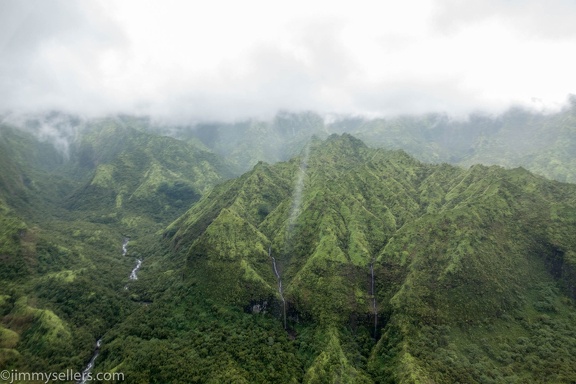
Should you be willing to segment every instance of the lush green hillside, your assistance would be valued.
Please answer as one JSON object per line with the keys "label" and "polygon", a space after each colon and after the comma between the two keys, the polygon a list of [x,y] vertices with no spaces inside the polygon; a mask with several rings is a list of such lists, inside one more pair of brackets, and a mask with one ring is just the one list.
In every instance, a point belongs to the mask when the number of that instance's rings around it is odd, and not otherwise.
{"label": "lush green hillside", "polygon": [[162,222],[169,218],[173,218],[195,202],[214,185],[232,176],[234,169],[218,157],[183,141],[168,137],[151,134],[135,128],[131,124],[111,119],[92,122],[85,130],[75,149],[80,163],[87,164],[94,170],[90,179],[67,198],[66,205],[68,209],[75,210],[97,212],[97,219],[107,221],[120,219],[126,226],[138,226],[142,217],[150,217],[156,222]]}
{"label": "lush green hillside", "polygon": [[[157,241],[156,232],[180,214],[216,183],[231,176],[231,168],[217,156],[181,141],[144,132],[136,119],[75,120],[65,115],[55,114],[27,121],[18,127],[4,123],[0,129],[0,367],[25,371],[81,370],[90,358],[96,340],[140,307],[139,281],[132,281],[128,278],[138,259],[151,254]],[[129,236],[128,252],[124,254],[122,246]]]}
{"label": "lush green hillside", "polygon": [[[240,382],[550,382],[576,381],[575,307],[576,251],[576,186],[543,179],[524,170],[477,166],[465,170],[447,165],[423,165],[403,152],[370,149],[351,136],[332,136],[325,142],[314,140],[298,159],[274,165],[260,163],[249,173],[218,186],[167,229],[164,235],[174,249],[164,262],[175,268],[163,273],[171,288],[110,335],[110,349],[101,367],[139,371],[142,382],[161,376],[164,381],[201,382],[209,379],[218,382],[224,373]],[[283,288],[280,294],[272,258],[276,261]],[[163,350],[162,359],[155,360],[157,349]],[[282,331],[285,315],[287,330]]]}
{"label": "lush green hillside", "polygon": [[132,221],[149,220],[154,223],[170,221],[182,213],[214,185],[233,176],[235,169],[216,155],[189,143],[168,137],[146,132],[147,121],[130,117],[83,120],[75,120],[69,116],[57,114],[28,119],[22,127],[18,128],[5,124],[0,127],[0,163],[4,170],[0,175],[0,193],[10,205],[33,216],[35,211],[46,211],[52,209],[49,214],[60,216],[63,208],[79,217],[108,223],[123,221],[126,226]]}
{"label": "lush green hillside", "polygon": [[62,196],[68,195],[70,191],[79,185],[77,177],[65,176],[69,163],[65,160],[65,155],[49,142],[39,139],[29,132],[3,123],[0,127],[0,186],[0,197],[4,199],[7,204],[17,210],[19,214],[32,215],[39,211],[45,212],[58,203]]}

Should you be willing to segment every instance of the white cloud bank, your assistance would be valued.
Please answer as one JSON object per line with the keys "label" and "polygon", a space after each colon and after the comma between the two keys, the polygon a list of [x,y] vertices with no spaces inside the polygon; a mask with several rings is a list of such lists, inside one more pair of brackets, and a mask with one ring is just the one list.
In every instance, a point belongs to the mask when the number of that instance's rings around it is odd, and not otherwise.
{"label": "white cloud bank", "polygon": [[437,111],[460,115],[477,110],[498,112],[515,103],[552,110],[559,108],[576,89],[573,72],[576,67],[576,3],[570,0],[490,0],[483,2],[448,0],[416,0],[386,3],[374,1],[336,2],[204,1],[96,0],[79,2],[68,0],[4,0],[0,5],[0,110],[30,111],[56,109],[84,114],[101,114],[119,112],[149,114],[177,119],[205,119],[228,120],[255,116],[264,117],[274,114],[278,109],[313,110],[323,113],[383,115]]}

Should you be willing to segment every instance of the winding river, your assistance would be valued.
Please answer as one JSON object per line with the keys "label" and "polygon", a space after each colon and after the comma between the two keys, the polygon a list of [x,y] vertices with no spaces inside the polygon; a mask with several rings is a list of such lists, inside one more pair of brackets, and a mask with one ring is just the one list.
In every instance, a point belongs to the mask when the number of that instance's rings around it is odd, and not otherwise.
{"label": "winding river", "polygon": [[95,361],[99,354],[100,348],[102,344],[102,339],[98,339],[96,343],[95,350],[93,355],[85,369],[82,372],[82,380],[77,382],[77,384],[85,384],[89,381],[90,374],[94,366]]}
{"label": "winding river", "polygon": [[[94,352],[89,362],[86,367],[82,372],[82,380],[77,382],[77,384],[87,384],[91,372],[94,366],[96,358],[98,357],[102,343],[102,339],[101,338],[97,340]],[[140,268],[142,263],[142,259],[137,259],[137,264],[135,268],[131,272],[129,278],[131,280],[137,280],[137,273]],[[126,256],[128,251],[128,246],[129,238],[125,237],[122,244],[122,256]],[[128,289],[127,285],[123,288]]]}

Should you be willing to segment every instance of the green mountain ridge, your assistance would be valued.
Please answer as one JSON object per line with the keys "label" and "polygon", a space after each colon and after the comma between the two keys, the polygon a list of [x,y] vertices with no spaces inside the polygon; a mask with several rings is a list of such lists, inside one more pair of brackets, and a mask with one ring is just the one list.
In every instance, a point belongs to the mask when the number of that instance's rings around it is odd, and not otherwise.
{"label": "green mountain ridge", "polygon": [[[288,306],[288,324],[293,333],[308,334],[308,326],[315,330],[316,353],[311,363],[305,364],[304,382],[346,380],[389,382],[485,382],[485,372],[468,367],[472,355],[458,347],[464,337],[473,337],[486,326],[494,328],[495,338],[506,338],[506,327],[518,327],[529,341],[537,337],[536,330],[522,323],[543,321],[572,328],[574,284],[576,274],[575,243],[569,232],[574,230],[574,186],[545,180],[522,169],[505,170],[500,167],[474,166],[466,171],[446,165],[423,165],[402,152],[374,150],[350,136],[331,136],[326,143],[312,142],[309,157],[275,165],[260,164],[240,178],[220,185],[168,228],[165,234],[179,253],[187,257],[185,279],[193,294],[224,306],[242,306],[275,302],[276,317],[282,317],[278,285],[268,253],[269,247],[278,262]],[[576,374],[569,363],[558,364],[556,359],[541,360],[542,371],[535,371],[525,360],[503,365],[490,344],[478,351],[491,375],[505,381],[547,381],[544,372],[556,369],[557,380],[572,381]],[[294,184],[299,172],[304,173],[303,196],[296,221],[290,224]],[[374,263],[378,329],[373,335],[369,268]],[[576,351],[571,340],[561,353],[561,361],[570,361]],[[419,350],[422,339],[433,346],[440,342],[438,330],[451,329],[442,333],[442,353],[427,346]],[[352,352],[342,347],[351,338],[356,345]],[[541,289],[547,291],[546,298],[532,302]],[[363,358],[352,356],[364,347],[368,351]],[[441,359],[455,354],[460,358],[449,363]],[[369,345],[370,336],[380,340],[374,347]]]}

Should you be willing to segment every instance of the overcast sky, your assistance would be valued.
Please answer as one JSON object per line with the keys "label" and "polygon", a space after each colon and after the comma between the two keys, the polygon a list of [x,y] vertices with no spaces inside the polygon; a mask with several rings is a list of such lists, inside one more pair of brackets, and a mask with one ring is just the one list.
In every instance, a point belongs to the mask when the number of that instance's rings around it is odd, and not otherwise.
{"label": "overcast sky", "polygon": [[0,110],[27,111],[54,109],[93,115],[119,112],[156,115],[178,119],[203,119],[224,120],[271,116],[278,110],[313,110],[323,113],[385,115],[436,111],[459,115],[478,110],[497,112],[515,104],[551,109],[559,108],[576,89],[576,0],[493,0],[475,1],[441,0],[369,1],[217,1],[128,0],[110,1],[0,0]]}

